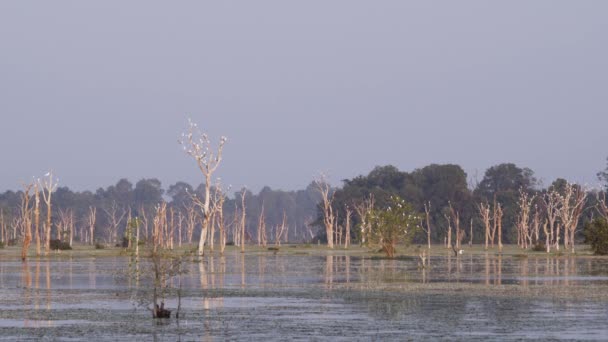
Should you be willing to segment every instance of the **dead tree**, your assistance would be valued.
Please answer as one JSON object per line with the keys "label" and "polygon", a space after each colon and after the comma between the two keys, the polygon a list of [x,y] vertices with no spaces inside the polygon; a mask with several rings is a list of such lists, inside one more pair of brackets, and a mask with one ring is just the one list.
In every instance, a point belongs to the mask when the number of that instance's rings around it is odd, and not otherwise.
{"label": "dead tree", "polygon": [[[460,217],[459,212],[452,207],[451,202],[449,202],[448,201],[451,218],[454,223],[454,225],[456,236],[455,247],[456,249],[460,249],[465,234],[464,230],[460,228]],[[451,242],[451,237],[448,238],[449,242]],[[449,233],[451,232],[450,230]]]}
{"label": "dead tree", "polygon": [[52,193],[56,190],[58,183],[58,179],[54,179],[52,171],[49,171],[45,176],[45,177],[41,182],[39,179],[39,183],[41,183],[42,192],[44,201],[47,209],[45,229],[44,239],[45,243],[45,254],[48,254],[50,250],[51,230],[52,220]]}
{"label": "dead tree", "polygon": [[527,192],[520,188],[519,192],[520,194],[518,202],[518,206],[519,212],[517,220],[518,245],[526,250],[532,242],[532,232],[530,228],[532,204],[536,196],[530,196]]}
{"label": "dead tree", "polygon": [[449,214],[445,214],[444,212],[444,216],[448,224],[447,236],[445,242],[445,247],[449,249],[452,248],[452,241],[451,237],[452,233],[451,222],[451,218]]}
{"label": "dead tree", "polygon": [[117,243],[117,238],[118,228],[121,224],[122,221],[127,213],[123,208],[119,208],[116,202],[112,201],[109,207],[105,207],[102,208],[106,215],[107,215],[108,223],[107,229],[108,233],[108,238],[110,243]]}
{"label": "dead tree", "polygon": [[178,211],[177,224],[178,243],[178,247],[181,247],[183,242],[182,237],[183,225],[185,218],[181,210]]}
{"label": "dead tree", "polygon": [[284,233],[287,226],[287,216],[285,211],[283,211],[282,223],[275,228],[275,246],[280,246],[281,244],[281,238]]}
{"label": "dead tree", "polygon": [[494,241],[494,235],[497,230],[498,236],[498,245],[499,251],[502,251],[503,246],[502,243],[502,220],[504,213],[501,204],[499,203],[495,200],[494,207],[494,211],[493,215],[494,221],[494,230],[492,236],[492,241]]}
{"label": "dead tree", "polygon": [[262,202],[261,210],[259,216],[258,222],[257,237],[258,246],[262,246],[266,247],[267,243],[266,230],[265,213],[264,202]]}
{"label": "dead tree", "polygon": [[570,247],[572,253],[574,253],[574,238],[579,219],[582,214],[587,195],[586,191],[578,185],[567,183],[563,195],[559,195],[559,216],[564,227],[564,242],[565,248]]}
{"label": "dead tree", "polygon": [[67,240],[71,246],[72,242],[74,221],[73,211],[70,209],[62,210],[64,209],[59,209],[59,223],[57,226],[58,235],[58,239],[65,242]]}
{"label": "dead tree", "polygon": [[97,208],[93,206],[89,206],[88,214],[86,219],[88,227],[89,235],[89,243],[94,246],[94,237],[96,218]]}
{"label": "dead tree", "polygon": [[245,237],[246,215],[246,208],[245,204],[246,194],[246,188],[241,189],[241,210],[240,231],[240,241],[241,253],[244,253],[245,249]]}
{"label": "dead tree", "polygon": [[195,202],[190,202],[192,203],[188,206],[184,208],[186,208],[186,237],[189,244],[191,244],[192,243],[193,233],[197,223],[198,218],[198,214],[196,210],[196,206]]}
{"label": "dead tree", "polygon": [[426,226],[421,223],[420,226],[423,231],[427,233],[427,241],[428,249],[431,249],[431,231],[430,218],[431,202],[429,201],[424,203],[425,217]]}
{"label": "dead tree", "polygon": [[547,223],[547,231],[544,232],[548,234],[546,247],[549,254],[552,244],[559,251],[559,236],[560,226],[558,222],[559,214],[559,194],[554,190],[548,192],[544,195],[542,199],[542,203],[544,207],[544,211],[546,215]]}
{"label": "dead tree", "polygon": [[6,243],[6,226],[4,216],[4,212],[3,208],[0,208],[0,242],[2,243]]}
{"label": "dead tree", "polygon": [[368,197],[362,201],[354,205],[355,211],[359,217],[360,223],[361,245],[365,245],[369,239],[368,239],[370,232],[370,227],[368,219],[368,216],[372,211],[374,207],[374,196],[370,193]]}
{"label": "dead tree", "polygon": [[481,218],[483,222],[485,229],[485,250],[487,250],[490,236],[491,226],[491,221],[492,219],[490,205],[487,203],[481,202],[478,206],[478,210]]}
{"label": "dead tree", "polygon": [[212,150],[210,141],[207,135],[199,130],[196,124],[189,120],[189,125],[188,132],[183,134],[179,141],[186,153],[194,158],[205,179],[205,197],[201,209],[203,215],[202,228],[198,248],[198,252],[199,256],[204,255],[204,247],[211,216],[210,207],[211,180],[213,174],[217,169],[221,162],[224,143],[228,140],[222,136],[216,152]]}
{"label": "dead tree", "polygon": [[224,216],[223,212],[223,208],[225,201],[226,196],[223,190],[219,180],[214,188],[214,192],[212,200],[212,210],[215,223],[217,225],[219,232],[220,256],[224,254],[226,243],[226,230]]}
{"label": "dead tree", "polygon": [[541,217],[541,213],[538,207],[538,205],[534,205],[534,214],[532,220],[532,228],[530,244],[531,243],[539,244],[540,238],[540,226],[544,224],[544,223]]}
{"label": "dead tree", "polygon": [[322,175],[314,181],[318,191],[321,195],[322,199],[323,222],[326,232],[328,247],[330,248],[334,248],[334,240],[335,214],[332,206],[333,198],[334,194],[331,192],[331,188],[324,175]]}
{"label": "dead tree", "polygon": [[351,237],[351,227],[352,209],[347,205],[345,208],[345,216],[346,214],[345,221],[345,233],[344,248],[347,249],[349,248]]}
{"label": "dead tree", "polygon": [[21,202],[20,213],[22,229],[21,229],[23,236],[23,242],[21,254],[22,261],[26,261],[27,257],[27,253],[32,239],[32,234],[31,230],[32,222],[32,216],[31,199],[30,192],[34,184],[30,183],[23,185],[23,191],[21,194]]}
{"label": "dead tree", "polygon": [[40,224],[40,196],[39,185],[37,181],[34,185],[34,225],[36,244],[36,255],[39,256],[41,255],[41,247]]}
{"label": "dead tree", "polygon": [[153,229],[152,234],[153,248],[155,252],[157,248],[166,248],[165,232],[167,229],[167,206],[166,202],[162,202],[156,206],[155,215],[153,222]]}

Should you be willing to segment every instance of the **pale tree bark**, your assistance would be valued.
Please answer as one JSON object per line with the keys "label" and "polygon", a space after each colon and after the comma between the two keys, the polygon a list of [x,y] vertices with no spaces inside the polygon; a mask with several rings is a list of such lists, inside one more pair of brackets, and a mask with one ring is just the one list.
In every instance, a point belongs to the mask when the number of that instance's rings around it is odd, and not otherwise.
{"label": "pale tree bark", "polygon": [[102,208],[108,218],[109,224],[106,228],[108,232],[108,240],[110,244],[115,244],[117,241],[117,236],[118,228],[121,224],[122,220],[123,220],[127,213],[123,208],[119,208],[115,201],[112,201],[109,207],[104,207]]}
{"label": "pale tree bark", "polygon": [[212,209],[214,219],[219,231],[219,235],[220,255],[224,255],[225,248],[226,244],[226,234],[225,221],[223,212],[223,208],[225,201],[226,196],[224,191],[221,186],[221,184],[218,180],[214,188],[214,192],[212,200]]}
{"label": "pale tree bark", "polygon": [[575,243],[574,238],[579,219],[582,214],[587,195],[587,192],[581,187],[575,184],[566,183],[564,195],[559,195],[559,201],[560,205],[559,212],[559,216],[564,227],[564,236],[565,248],[570,247],[572,254],[575,250],[574,247]]}
{"label": "pale tree bark", "polygon": [[32,239],[32,234],[31,230],[32,222],[32,216],[31,199],[30,192],[34,184],[23,184],[23,191],[21,194],[21,203],[20,212],[22,228],[23,240],[21,255],[22,261],[26,261],[27,257],[27,253]]}
{"label": "pale tree bark", "polygon": [[548,227],[548,220],[545,220],[543,224],[543,230],[545,234],[545,244],[546,252],[549,253],[550,253],[551,240],[550,233]]}
{"label": "pale tree bark", "polygon": [[445,247],[449,249],[452,247],[452,243],[451,234],[452,236],[451,220],[450,215],[446,214],[444,214],[444,216],[448,224],[447,236],[446,239],[445,243]]}
{"label": "pale tree bark", "polygon": [[240,217],[238,205],[235,202],[235,210],[233,215],[233,219],[231,225],[231,229],[233,240],[233,242],[235,246],[239,246],[240,244],[240,222],[239,217]]}
{"label": "pale tree bark", "polygon": [[484,225],[485,231],[485,250],[487,250],[490,236],[491,224],[492,217],[491,215],[490,204],[481,202],[478,206],[478,210],[481,218]]}
{"label": "pale tree bark", "polygon": [[541,214],[537,205],[535,205],[534,208],[534,213],[532,221],[532,231],[530,243],[532,244],[534,243],[538,244],[540,240],[540,228],[544,223],[541,217]]}
{"label": "pale tree bark", "polygon": [[275,228],[275,246],[280,246],[281,244],[281,238],[284,233],[287,226],[287,218],[286,213],[287,212],[283,211],[282,223]]}
{"label": "pale tree bark", "polygon": [[189,120],[189,125],[188,132],[183,134],[179,141],[186,153],[194,158],[205,179],[205,198],[201,209],[203,216],[202,226],[198,249],[198,255],[203,257],[206,236],[210,221],[210,199],[211,177],[221,163],[224,144],[228,140],[224,137],[221,137],[219,145],[216,152],[212,150],[210,141],[207,135],[199,130],[196,124]]}
{"label": "pale tree bark", "polygon": [[374,196],[370,193],[368,197],[361,202],[355,204],[354,207],[356,212],[359,217],[360,223],[361,245],[365,245],[368,240],[368,236],[370,231],[369,222],[367,219],[369,214],[370,214],[374,207]]}
{"label": "pale tree bark", "polygon": [[351,227],[352,209],[348,206],[346,206],[345,211],[346,216],[345,219],[345,233],[344,248],[347,249],[349,248],[351,237]]}
{"label": "pale tree bark", "polygon": [[318,191],[320,192],[322,198],[323,214],[323,221],[326,232],[328,247],[330,248],[334,248],[334,236],[335,218],[335,214],[332,206],[333,198],[333,193],[331,193],[331,188],[324,175],[322,175],[314,181]]}
{"label": "pale tree bark", "polygon": [[426,227],[425,227],[421,224],[422,229],[427,233],[427,242],[428,247],[429,251],[431,248],[431,229],[430,218],[431,202],[429,201],[424,203],[425,217]]}
{"label": "pale tree bark", "polygon": [[4,217],[4,213],[3,208],[0,208],[0,242],[7,244],[6,243],[6,226]]}
{"label": "pale tree bark", "polygon": [[187,206],[186,209],[186,236],[188,244],[192,244],[193,233],[196,226],[198,215],[198,214],[195,207],[197,205],[193,202],[191,202],[191,205]]}
{"label": "pale tree bark", "polygon": [[499,251],[502,251],[503,246],[502,241],[502,220],[504,213],[501,204],[497,202],[495,202],[494,209],[494,220],[496,229],[498,233],[498,245]]}
{"label": "pale tree bark", "polygon": [[[454,223],[454,226],[456,235],[455,248],[460,249],[465,234],[464,230],[460,228],[460,216],[458,211],[453,208],[450,202],[449,203],[448,201],[451,218]],[[451,244],[451,237],[447,238]]]}
{"label": "pale tree bark", "polygon": [[257,238],[258,246],[264,246],[264,248],[267,244],[266,229],[265,215],[264,202],[262,202],[262,205],[258,221]]}
{"label": "pale tree bark", "polygon": [[172,250],[174,247],[175,224],[175,215],[174,208],[170,206],[169,211],[169,223],[167,231],[168,248]]}
{"label": "pale tree bark", "polygon": [[240,232],[240,247],[241,253],[245,253],[245,239],[246,217],[246,208],[245,204],[246,192],[246,188],[241,189],[241,211]]}
{"label": "pale tree bark", "polygon": [[531,243],[532,237],[532,231],[530,228],[531,218],[532,204],[536,196],[530,196],[527,192],[522,189],[519,190],[520,195],[519,197],[518,204],[519,214],[517,219],[518,245],[525,249],[529,248]]}
{"label": "pale tree bark", "polygon": [[96,220],[97,208],[93,206],[89,206],[88,214],[86,219],[89,232],[89,243],[94,246],[94,237]]}
{"label": "pale tree bark", "polygon": [[41,255],[41,247],[40,224],[40,196],[39,185],[37,181],[34,185],[34,224],[36,244],[36,255],[39,256]]}
{"label": "pale tree bark", "polygon": [[73,211],[70,209],[62,210],[64,209],[59,209],[59,223],[57,226],[58,235],[58,239],[65,242],[67,240],[71,247],[73,234],[72,235],[73,230],[74,220]]}
{"label": "pale tree bark", "polygon": [[547,253],[549,253],[552,245],[559,251],[559,226],[558,222],[559,214],[559,194],[555,191],[549,191],[544,195],[542,199],[542,203],[544,207],[544,211],[546,215],[547,223],[548,234]]}
{"label": "pale tree bark", "polygon": [[164,248],[166,245],[165,233],[167,224],[167,205],[164,201],[156,206],[156,212],[155,216],[153,220],[153,230],[152,235],[154,252],[158,248]]}
{"label": "pale tree bark", "polygon": [[141,222],[143,230],[144,237],[147,241],[150,238],[149,233],[149,221],[144,205],[141,205],[139,211],[140,217],[137,219]]}
{"label": "pale tree bark", "polygon": [[52,171],[49,171],[45,176],[44,180],[38,180],[42,188],[43,199],[46,205],[47,211],[45,229],[44,239],[45,243],[45,254],[48,254],[50,250],[51,230],[52,224],[52,193],[56,190],[58,183],[58,179],[54,179]]}
{"label": "pale tree bark", "polygon": [[178,211],[177,224],[178,243],[178,247],[181,247],[183,242],[182,237],[183,225],[185,218],[181,210]]}

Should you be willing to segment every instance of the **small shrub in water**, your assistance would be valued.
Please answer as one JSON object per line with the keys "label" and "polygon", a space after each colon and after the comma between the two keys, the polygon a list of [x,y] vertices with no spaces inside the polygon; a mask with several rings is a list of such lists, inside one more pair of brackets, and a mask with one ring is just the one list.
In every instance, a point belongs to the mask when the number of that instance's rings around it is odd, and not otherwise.
{"label": "small shrub in water", "polygon": [[95,243],[95,249],[105,249],[105,245],[104,245],[100,243]]}
{"label": "small shrub in water", "polygon": [[5,247],[5,243],[2,241],[0,241],[0,249],[6,248]]}

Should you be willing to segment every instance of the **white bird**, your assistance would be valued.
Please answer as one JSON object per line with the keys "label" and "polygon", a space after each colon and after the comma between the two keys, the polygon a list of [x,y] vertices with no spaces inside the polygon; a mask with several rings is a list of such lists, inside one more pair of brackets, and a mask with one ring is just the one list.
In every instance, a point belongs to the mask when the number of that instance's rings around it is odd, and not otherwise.
{"label": "white bird", "polygon": [[50,172],[47,172],[44,176],[46,177],[50,175]]}
{"label": "white bird", "polygon": [[459,250],[459,254],[463,254],[464,250],[460,249],[462,250]]}

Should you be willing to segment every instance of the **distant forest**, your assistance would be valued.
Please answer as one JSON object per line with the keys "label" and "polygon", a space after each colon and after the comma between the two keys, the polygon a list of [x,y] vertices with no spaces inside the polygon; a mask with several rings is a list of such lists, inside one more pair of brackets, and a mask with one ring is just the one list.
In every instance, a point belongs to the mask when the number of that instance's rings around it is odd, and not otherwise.
{"label": "distant forest", "polygon": [[[518,243],[517,221],[521,217],[518,202],[523,191],[531,196],[533,211],[543,212],[542,198],[550,190],[560,191],[568,183],[563,179],[558,179],[545,188],[540,188],[532,170],[506,163],[490,167],[476,184],[470,184],[463,169],[457,165],[431,165],[409,172],[401,171],[393,166],[378,166],[368,174],[344,180],[341,187],[331,189],[333,200],[332,206],[336,215],[336,230],[344,229],[347,212],[373,195],[376,205],[381,206],[391,196],[396,195],[406,200],[424,217],[427,208],[433,243],[444,243],[447,235],[450,209],[458,213],[466,242],[483,243],[486,228],[480,213],[480,203],[499,203],[503,208],[502,231],[502,243]],[[134,184],[124,178],[115,184],[95,191],[74,192],[67,187],[59,187],[53,192],[51,222],[53,238],[66,239],[90,243],[116,244],[121,242],[127,230],[129,220],[137,216],[142,224],[142,235],[148,239],[159,204],[166,204],[167,222],[170,222],[175,239],[185,243],[198,241],[201,221],[201,211],[193,201],[192,196],[205,197],[203,184],[195,187],[182,181],[164,188],[158,179],[141,179]],[[320,193],[313,182],[304,189],[293,191],[274,190],[265,186],[257,195],[245,189],[245,238],[247,244],[256,244],[262,209],[268,242],[274,242],[275,232],[285,222],[286,230],[280,239],[292,243],[314,243],[326,241]],[[0,195],[0,220],[2,241],[18,241],[21,237],[20,223],[23,191],[6,191]],[[226,199],[223,209],[228,244],[233,240],[242,215],[241,191],[235,191],[233,196]],[[600,214],[598,199],[604,194],[596,190],[587,197],[575,237],[580,240],[584,224]],[[352,218],[351,241],[359,242],[361,217],[354,214]],[[598,173],[598,177],[604,184],[608,184],[608,168]],[[426,233],[421,232],[414,241],[421,244],[428,242]],[[46,210],[41,210],[41,222],[46,222]],[[91,218],[92,212],[96,216],[92,224]],[[88,235],[93,230],[93,239]]]}

